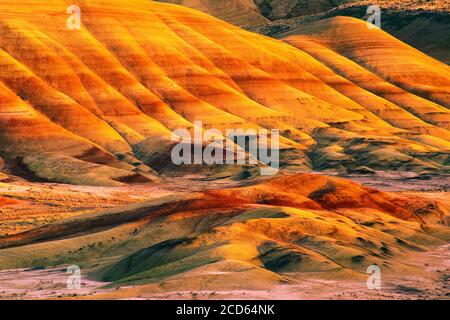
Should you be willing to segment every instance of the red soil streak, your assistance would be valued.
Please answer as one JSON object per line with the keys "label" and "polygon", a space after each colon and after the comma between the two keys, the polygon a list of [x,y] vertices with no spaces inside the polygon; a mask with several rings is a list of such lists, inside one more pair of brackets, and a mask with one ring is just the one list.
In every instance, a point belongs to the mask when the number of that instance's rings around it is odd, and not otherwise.
{"label": "red soil streak", "polygon": [[212,191],[206,193],[222,200],[220,201],[231,205],[237,202],[244,204],[254,203],[263,204],[288,206],[303,209],[323,209],[334,210],[342,208],[371,208],[386,212],[403,220],[414,219],[414,215],[412,211],[403,206],[401,201],[394,196],[387,193],[363,186],[353,182],[342,179],[312,174],[301,174],[297,175],[277,178],[262,184],[243,188]]}
{"label": "red soil streak", "polygon": [[7,198],[3,197],[0,197],[0,206],[15,205],[19,204],[20,202],[17,200]]}

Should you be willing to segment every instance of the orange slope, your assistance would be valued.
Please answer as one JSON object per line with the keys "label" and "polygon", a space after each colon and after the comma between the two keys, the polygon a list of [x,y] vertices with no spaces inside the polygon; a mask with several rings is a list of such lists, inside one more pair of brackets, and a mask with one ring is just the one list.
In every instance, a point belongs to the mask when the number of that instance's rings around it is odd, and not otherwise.
{"label": "orange slope", "polygon": [[406,90],[411,91],[446,107],[450,107],[450,67],[430,57],[393,37],[379,29],[369,29],[364,21],[355,18],[345,17],[334,17],[309,24],[299,29],[296,33],[310,36],[335,51],[352,60],[386,80]]}

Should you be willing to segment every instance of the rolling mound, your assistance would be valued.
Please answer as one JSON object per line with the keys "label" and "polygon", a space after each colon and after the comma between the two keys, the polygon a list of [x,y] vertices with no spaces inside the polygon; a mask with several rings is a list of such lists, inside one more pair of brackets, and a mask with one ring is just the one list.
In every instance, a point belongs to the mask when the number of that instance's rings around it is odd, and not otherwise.
{"label": "rolling mound", "polygon": [[[20,234],[3,238],[1,242],[0,265],[1,269],[60,265],[75,263],[90,271],[90,277],[120,285],[154,283],[182,282],[183,290],[248,289],[266,289],[273,285],[290,282],[302,273],[314,277],[363,279],[367,266],[374,264],[381,266],[386,274],[416,274],[422,271],[404,262],[404,258],[414,252],[425,252],[427,246],[447,243],[450,238],[448,228],[443,226],[450,213],[436,206],[435,212],[414,210],[406,204],[406,197],[385,193],[340,179],[316,175],[304,174],[277,178],[258,184],[245,187],[166,197],[145,203],[107,210],[64,220]],[[232,273],[239,278],[249,281],[230,281]],[[428,204],[415,201],[417,208],[426,208]],[[444,219],[437,221],[436,215]]]}
{"label": "rolling mound", "polygon": [[220,18],[220,19],[239,26],[243,26],[268,23],[269,21],[259,10],[258,5],[252,0],[233,0],[224,2],[224,1],[211,0],[207,1],[195,0],[156,0],[160,2],[171,3],[181,5],[201,11],[213,16]]}
{"label": "rolling mound", "polygon": [[[412,46],[445,63],[450,65],[450,24],[449,20],[450,14],[450,5],[448,1],[442,0],[423,1],[417,0],[396,1],[388,0],[376,1],[382,10],[382,29]],[[367,7],[375,3],[365,0],[346,3],[338,7],[327,12],[324,17],[337,16],[337,15],[350,16],[366,20],[367,16]]]}
{"label": "rolling mound", "polygon": [[325,0],[308,1],[302,0],[237,0],[224,2],[220,0],[208,0],[204,1],[194,0],[156,0],[160,2],[172,3],[181,5],[195,9],[217,17],[223,20],[242,27],[249,27],[264,24],[268,24],[272,21],[283,19],[287,19],[295,17],[320,13],[331,9],[340,4],[347,2],[352,0],[341,0],[337,1]]}
{"label": "rolling mound", "polygon": [[[328,170],[343,172],[372,172],[376,170],[402,170],[446,173],[449,169],[449,86],[448,67],[379,31],[373,40],[378,50],[369,48],[362,22],[337,19],[310,25],[308,36],[323,42],[333,34],[329,28],[342,29],[342,41],[335,43],[337,52],[349,60],[349,75],[336,72],[326,63],[291,45],[243,30],[207,15],[184,7],[140,0],[134,2],[131,8],[126,1],[116,0],[79,1],[82,25],[80,30],[67,30],[66,1],[51,0],[44,6],[30,0],[19,2],[2,0],[0,8],[5,13],[0,20],[0,155],[6,163],[5,171],[31,179],[103,186],[157,180],[157,173],[173,173],[183,169],[172,165],[168,156],[173,145],[172,131],[181,128],[192,130],[194,121],[202,120],[205,128],[229,129],[236,128],[279,128],[281,135],[281,166],[299,171]],[[366,84],[354,81],[353,74],[358,72],[374,74],[380,78],[376,85],[387,90],[402,90],[400,94],[374,90]],[[222,176],[234,175],[227,166],[209,169],[212,174],[223,171]],[[382,62],[393,56],[397,58],[388,65]],[[354,31],[344,31],[348,25]]]}
{"label": "rolling mound", "polygon": [[[334,17],[306,25],[295,33],[310,36],[314,40],[322,44],[353,61],[382,78],[406,90],[427,98],[432,101],[436,102],[448,109],[450,105],[450,67],[431,58],[407,45],[378,29],[370,30],[364,21],[358,19],[346,17]],[[449,111],[443,108],[443,112]],[[433,112],[438,113],[439,109]]]}
{"label": "rolling mound", "polygon": [[176,3],[202,11],[234,24],[255,32],[279,38],[283,37],[288,33],[294,32],[305,24],[318,20],[338,16],[348,16],[368,20],[367,8],[372,5],[379,5],[382,11],[382,29],[418,49],[450,65],[450,26],[449,22],[450,6],[446,0],[431,0],[427,1],[415,0],[398,1],[392,0],[379,0],[375,2],[368,0],[317,0],[313,1],[303,0],[291,0],[287,1],[273,0],[252,0],[240,1],[238,6],[235,2],[216,0],[199,1],[191,0],[157,0],[163,2]]}

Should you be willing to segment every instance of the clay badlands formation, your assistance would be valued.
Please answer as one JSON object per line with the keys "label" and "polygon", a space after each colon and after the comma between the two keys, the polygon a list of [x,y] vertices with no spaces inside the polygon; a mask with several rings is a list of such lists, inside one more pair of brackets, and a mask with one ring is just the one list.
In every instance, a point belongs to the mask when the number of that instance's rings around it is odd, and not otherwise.
{"label": "clay badlands formation", "polygon": [[[81,9],[81,30],[67,30],[67,1],[0,1],[0,217],[2,223],[0,245],[0,269],[82,266],[85,275],[107,286],[98,297],[126,298],[146,297],[150,285],[153,292],[252,290],[286,290],[314,277],[365,284],[367,266],[377,264],[388,274],[420,277],[440,284],[436,274],[408,260],[415,256],[421,263],[430,248],[448,244],[450,237],[448,226],[450,205],[445,187],[450,169],[450,68],[381,30],[369,30],[364,21],[348,17],[334,17],[310,23],[282,41],[249,32],[191,8],[150,1],[95,0],[77,2]],[[201,120],[206,129],[280,129],[281,176],[262,180],[253,166],[176,166],[171,163],[172,132],[178,129],[193,130],[193,122]],[[423,179],[437,178],[444,181],[440,195],[416,193],[387,193],[349,181],[310,173],[314,171],[332,174],[402,174]],[[5,286],[0,274],[0,291],[7,297],[16,297]],[[111,290],[132,284],[144,285],[143,289]],[[430,296],[443,297],[447,291],[434,288]],[[110,193],[123,202],[110,200]]]}
{"label": "clay badlands formation", "polygon": [[294,46],[241,30],[204,14],[182,7],[138,0],[131,8],[123,2],[80,2],[83,9],[82,29],[75,31],[66,29],[67,15],[62,1],[50,1],[44,7],[34,1],[16,2],[2,1],[0,5],[4,15],[1,21],[1,82],[0,153],[9,172],[57,182],[102,185],[118,185],[125,181],[154,179],[154,170],[173,169],[167,155],[173,143],[170,139],[172,130],[190,127],[195,120],[202,120],[205,126],[216,128],[279,128],[282,136],[282,164],[294,166],[303,171],[332,169],[339,171],[403,170],[421,172],[447,172],[450,143],[450,67],[430,58],[379,30],[368,30],[364,21],[348,18],[334,18],[318,22],[305,29],[307,37],[286,39]]}
{"label": "clay badlands formation", "polygon": [[231,23],[255,32],[278,38],[282,38],[288,33],[297,31],[305,25],[314,21],[337,16],[349,16],[365,20],[369,18],[368,7],[375,5],[379,6],[382,12],[382,28],[399,39],[432,56],[448,64],[450,63],[450,3],[445,0],[318,0],[311,1],[307,0],[230,0],[226,1],[218,0],[157,0],[162,2],[175,3],[199,10]]}

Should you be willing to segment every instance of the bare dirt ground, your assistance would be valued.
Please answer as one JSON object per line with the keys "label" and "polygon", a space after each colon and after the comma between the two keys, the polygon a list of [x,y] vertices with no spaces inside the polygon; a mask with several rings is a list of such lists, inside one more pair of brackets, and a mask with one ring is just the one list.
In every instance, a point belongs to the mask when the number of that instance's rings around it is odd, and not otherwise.
{"label": "bare dirt ground", "polygon": [[421,176],[414,173],[383,172],[379,172],[374,175],[343,175],[342,177],[349,179],[364,185],[388,192],[441,192],[445,193],[450,191],[450,175],[444,175],[435,176],[431,175],[423,175]]}
{"label": "bare dirt ground", "polygon": [[28,269],[6,270],[0,271],[0,299],[45,299],[69,297],[75,297],[81,295],[91,295],[96,293],[98,289],[106,284],[104,283],[90,280],[82,278],[80,289],[68,289],[66,282],[70,274],[66,273],[66,268],[57,268],[55,269],[34,270]]}
{"label": "bare dirt ground", "polygon": [[66,282],[69,276],[64,267],[40,270],[21,269],[0,271],[0,299],[152,299],[156,300],[163,299],[177,300],[182,299],[205,300],[209,299],[274,300],[355,300],[390,300],[395,299],[406,300],[415,299],[424,300],[431,299],[450,300],[450,244],[411,257],[409,263],[419,266],[430,276],[410,276],[406,277],[387,275],[381,278],[381,289],[369,290],[365,281],[315,279],[309,274],[286,274],[293,282],[289,284],[279,285],[269,290],[201,291],[188,291],[166,292],[157,284],[151,285],[108,289],[104,288],[108,283],[89,280],[82,276],[81,289],[67,289]]}

